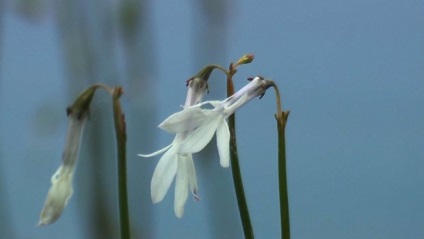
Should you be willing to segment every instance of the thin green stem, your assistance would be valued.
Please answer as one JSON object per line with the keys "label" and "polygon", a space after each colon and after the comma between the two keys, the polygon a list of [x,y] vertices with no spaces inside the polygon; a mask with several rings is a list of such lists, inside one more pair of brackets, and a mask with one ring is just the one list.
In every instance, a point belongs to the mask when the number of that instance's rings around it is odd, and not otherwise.
{"label": "thin green stem", "polygon": [[[278,87],[275,83],[276,82],[272,82],[272,86],[274,89],[276,96],[276,101],[277,111],[276,116],[278,121],[279,117],[281,121],[283,119],[280,117],[283,117],[282,106],[281,102],[280,95]],[[287,115],[285,119],[284,118],[285,122],[287,119],[288,113],[287,111]],[[285,127],[285,123],[284,121],[284,125]]]}
{"label": "thin green stem", "polygon": [[244,235],[246,239],[254,239],[254,234],[253,229],[250,218],[249,212],[245,195],[244,190],[240,168],[238,157],[236,140],[235,131],[235,119],[234,114],[228,118],[230,131],[231,132],[230,145],[231,165],[233,178],[236,194],[239,210],[240,215],[242,222],[243,229]]}
{"label": "thin green stem", "polygon": [[116,136],[117,145],[117,149],[118,183],[118,197],[119,209],[120,229],[121,239],[130,239],[130,226],[128,204],[127,180],[126,161],[126,129],[125,118],[120,105],[119,97],[122,95],[123,91],[121,87],[115,87],[113,91],[113,110],[115,130]]}
{"label": "thin green stem", "polygon": [[212,64],[207,66],[212,67],[220,70],[224,73],[227,74],[227,70],[221,66],[220,65]]}
{"label": "thin green stem", "polygon": [[279,187],[280,209],[281,237],[283,239],[290,239],[290,227],[289,212],[288,189],[287,177],[286,156],[285,133],[285,128],[290,111],[282,112],[282,106],[281,102],[280,95],[277,85],[273,82],[273,87],[275,91],[276,98],[277,112],[275,116],[277,121],[278,141],[278,167]]}
{"label": "thin green stem", "polygon": [[290,112],[283,112],[278,116],[276,116],[277,121],[278,137],[278,164],[279,186],[280,208],[280,216],[281,228],[282,232],[281,234],[282,238],[286,239],[290,239],[290,227],[289,212],[288,189],[287,178],[286,157],[285,134],[285,127],[289,113]]}
{"label": "thin green stem", "polygon": [[[235,116],[233,113],[228,119],[229,126],[230,132],[230,152],[231,164],[233,179],[238,205],[240,215],[242,222],[243,229],[244,235],[246,239],[253,239],[254,235],[253,228],[251,222],[243,185],[239,163],[236,139],[235,124]],[[235,72],[233,68],[231,64],[229,74],[227,74],[227,95],[228,97],[234,94],[234,88],[232,80],[232,76]]]}

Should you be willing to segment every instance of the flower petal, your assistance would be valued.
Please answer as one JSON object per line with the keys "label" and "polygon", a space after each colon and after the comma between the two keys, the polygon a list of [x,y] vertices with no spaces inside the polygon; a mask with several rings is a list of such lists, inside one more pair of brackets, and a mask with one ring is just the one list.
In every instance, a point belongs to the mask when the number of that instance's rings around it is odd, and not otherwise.
{"label": "flower petal", "polygon": [[217,129],[216,137],[217,141],[217,146],[220,159],[220,163],[222,167],[229,167],[230,155],[230,150],[229,146],[230,138],[230,133],[227,121],[223,118]]}
{"label": "flower petal", "polygon": [[172,133],[176,133],[191,130],[197,127],[203,123],[207,117],[207,112],[201,109],[199,104],[195,106],[187,107],[183,109],[183,110],[173,114],[163,121],[158,127],[167,132]]}
{"label": "flower petal", "polygon": [[217,108],[222,105],[222,101],[218,101],[216,100],[214,101],[207,101],[203,102],[203,105],[208,104],[212,105],[214,108]]}
{"label": "flower petal", "polygon": [[67,203],[71,196],[73,192],[72,185],[72,180],[73,168],[62,164],[51,178],[52,185],[49,191],[44,204],[43,209],[40,216],[39,226],[44,225],[50,224],[57,220],[60,216]]}
{"label": "flower petal", "polygon": [[[244,94],[238,99],[234,101],[234,100],[228,102],[224,107],[224,111],[226,115],[226,117],[228,117],[232,114],[238,109],[246,103],[253,98],[249,98],[247,94]],[[228,99],[230,99],[229,97]]]}
{"label": "flower petal", "polygon": [[171,147],[161,158],[158,163],[154,171],[151,183],[151,196],[153,203],[157,203],[162,201],[168,190],[175,176],[177,169],[178,165],[177,156],[177,147]]}
{"label": "flower petal", "polygon": [[138,156],[146,158],[153,157],[162,153],[169,149],[171,146],[172,148],[172,144],[169,145],[150,154],[138,154]]}
{"label": "flower petal", "polygon": [[192,154],[187,154],[188,159],[187,160],[187,166],[188,180],[190,188],[191,193],[192,191],[193,196],[197,201],[200,200],[200,199],[197,194],[197,180],[196,173],[192,156]]}
{"label": "flower petal", "polygon": [[196,153],[202,150],[211,140],[218,126],[222,119],[222,115],[217,114],[216,115],[209,117],[208,120],[194,131],[188,135],[186,139],[182,143],[180,148],[179,153]]}
{"label": "flower petal", "polygon": [[177,217],[180,218],[183,216],[184,211],[184,207],[188,197],[189,182],[188,167],[188,163],[189,157],[188,159],[187,154],[179,154],[178,157],[178,167],[176,177],[175,185],[174,204],[174,212]]}

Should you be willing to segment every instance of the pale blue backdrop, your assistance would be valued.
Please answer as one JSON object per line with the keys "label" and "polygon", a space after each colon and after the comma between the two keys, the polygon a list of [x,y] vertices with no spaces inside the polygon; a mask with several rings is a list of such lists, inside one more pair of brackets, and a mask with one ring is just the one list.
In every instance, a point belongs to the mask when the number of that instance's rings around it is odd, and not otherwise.
{"label": "pale blue backdrop", "polygon": [[[256,58],[252,64],[240,67],[234,81],[237,88],[244,86],[246,78],[258,74],[276,81],[281,91],[284,109],[291,111],[287,128],[288,177],[292,238],[411,238],[424,238],[424,2],[416,0],[384,0],[216,1],[108,1],[100,2],[82,0],[68,1],[28,0],[0,1],[0,238],[25,239],[58,238],[67,239],[118,238],[115,152],[109,96],[102,92],[97,93],[86,129],[74,182],[75,192],[61,218],[53,225],[37,228],[38,217],[50,184],[50,177],[59,165],[67,126],[65,109],[84,88],[95,82],[104,82],[110,85],[122,85],[126,90],[122,99],[127,119],[130,211],[134,238],[243,238],[231,176],[231,169],[220,168],[214,142],[195,158],[201,201],[188,200],[184,217],[178,220],[173,213],[173,187],[161,204],[153,205],[150,200],[149,181],[158,158],[148,159],[137,158],[136,153],[148,153],[168,144],[174,138],[155,127],[183,104],[185,96],[185,81],[206,64],[215,63],[226,66],[246,53],[254,53]],[[237,130],[240,161],[247,198],[256,238],[280,238],[279,219],[275,110],[274,92],[270,91],[262,99],[253,101],[237,112]],[[225,95],[225,77],[215,72],[210,79],[210,93],[206,99],[223,99]]]}

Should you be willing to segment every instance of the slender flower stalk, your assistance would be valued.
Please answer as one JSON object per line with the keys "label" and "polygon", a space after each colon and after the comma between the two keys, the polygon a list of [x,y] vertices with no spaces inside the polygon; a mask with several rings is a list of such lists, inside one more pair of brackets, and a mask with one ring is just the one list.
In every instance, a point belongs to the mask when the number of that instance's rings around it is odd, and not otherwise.
{"label": "slender flower stalk", "polygon": [[119,99],[123,92],[122,87],[116,87],[112,89],[105,85],[101,84],[95,84],[87,89],[80,95],[72,106],[68,107],[67,111],[69,122],[67,137],[61,166],[59,168],[51,178],[52,185],[48,193],[42,212],[41,212],[39,225],[44,225],[52,223],[59,218],[62,212],[73,192],[72,183],[72,178],[76,165],[82,136],[85,123],[88,117],[90,104],[97,88],[102,88],[112,96],[113,102],[113,108],[115,128],[117,143],[118,173],[118,181],[119,209],[121,232],[121,239],[130,239],[130,226],[128,209],[128,205],[126,163],[126,130],[124,114],[122,112]]}
{"label": "slender flower stalk", "polygon": [[115,132],[117,144],[117,156],[118,178],[118,197],[121,239],[130,239],[130,223],[128,205],[127,179],[126,160],[126,128],[125,117],[122,111],[119,99],[123,92],[122,87],[115,87],[112,94],[113,102],[113,112],[114,118]]}
{"label": "slender flower stalk", "polygon": [[[197,195],[197,181],[195,169],[191,153],[180,153],[180,147],[186,136],[190,134],[193,129],[189,129],[192,120],[187,121],[179,121],[174,124],[175,129],[182,128],[188,128],[187,130],[178,132],[170,145],[151,154],[138,154],[142,157],[152,157],[164,153],[160,159],[154,171],[151,183],[151,196],[153,203],[158,203],[162,201],[166,194],[175,177],[174,214],[179,218],[183,216],[185,204],[188,198],[188,193],[190,190],[196,201],[200,199]],[[201,102],[205,94],[208,90],[207,80],[214,69],[220,69],[220,67],[215,65],[210,65],[201,69],[198,74],[187,81],[188,90],[184,106],[184,109]]]}
{"label": "slender flower stalk", "polygon": [[[241,173],[238,156],[236,135],[235,124],[235,113],[228,118],[230,133],[230,158],[231,160],[233,180],[236,193],[237,201],[245,238],[254,239],[254,233],[250,217],[244,190]],[[230,68],[229,73],[227,76],[227,97],[233,96],[234,92],[234,85],[231,77],[235,74],[236,70],[235,70],[238,65],[250,63],[254,59],[254,55],[248,54],[239,59],[239,60],[235,65],[230,64]]]}
{"label": "slender flower stalk", "polygon": [[72,180],[78,157],[82,135],[85,123],[88,117],[90,103],[98,86],[92,86],[83,92],[77,99],[72,106],[67,108],[67,113],[69,121],[65,146],[62,157],[62,163],[60,166],[51,178],[52,185],[49,191],[40,216],[39,226],[50,224],[56,221],[60,216],[68,201],[73,193]]}
{"label": "slender flower stalk", "polygon": [[288,189],[287,176],[286,157],[285,134],[285,128],[290,111],[282,111],[280,96],[278,88],[276,84],[272,84],[276,95],[277,112],[275,116],[277,122],[278,140],[278,163],[279,185],[280,209],[281,237],[283,239],[290,239],[290,229],[289,210]]}

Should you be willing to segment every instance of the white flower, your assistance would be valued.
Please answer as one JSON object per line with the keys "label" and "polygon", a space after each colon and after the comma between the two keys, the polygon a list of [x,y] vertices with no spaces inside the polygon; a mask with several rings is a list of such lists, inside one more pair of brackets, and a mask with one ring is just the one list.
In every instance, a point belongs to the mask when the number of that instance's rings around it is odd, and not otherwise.
{"label": "white flower", "polygon": [[[152,157],[165,152],[159,161],[154,171],[151,182],[151,196],[153,203],[158,203],[162,201],[174,179],[176,176],[174,202],[174,213],[179,218],[183,217],[184,206],[188,198],[188,192],[191,191],[195,199],[199,200],[196,194],[197,188],[197,182],[193,159],[191,153],[179,153],[181,144],[185,138],[192,130],[187,130],[177,133],[173,141],[170,145],[151,154],[145,155],[137,154],[142,157]],[[197,76],[192,78],[187,82],[188,90],[184,107],[186,107],[200,103],[204,95],[207,91],[207,80],[214,67],[206,67],[201,70]],[[181,127],[187,128],[187,125],[192,121],[188,120],[189,121],[180,122]]]}
{"label": "white flower", "polygon": [[188,153],[178,153],[181,143],[184,139],[184,134],[178,133],[170,145],[149,155],[138,154],[142,157],[151,157],[165,152],[159,161],[154,171],[151,182],[151,196],[153,203],[158,203],[162,201],[175,177],[176,175],[174,202],[174,213],[179,218],[183,217],[184,206],[188,198],[188,192],[191,191],[195,199],[199,199],[196,194],[197,188],[197,180],[193,161],[192,154]]}
{"label": "white flower", "polygon": [[87,88],[77,99],[72,106],[68,107],[67,112],[69,122],[64,150],[62,156],[62,162],[60,166],[51,178],[51,187],[48,192],[42,211],[40,215],[39,226],[50,224],[57,220],[65,207],[73,192],[72,184],[72,180],[78,157],[84,126],[88,117],[89,109],[90,104],[98,85],[94,85],[94,86]]}
{"label": "white flower", "polygon": [[87,114],[79,115],[73,114],[72,111],[69,115],[69,123],[65,147],[62,158],[62,163],[60,166],[51,178],[52,185],[49,191],[40,216],[39,226],[44,225],[51,224],[59,218],[73,192],[72,181],[74,171],[78,157],[83,129],[87,118]]}
{"label": "white flower", "polygon": [[[183,110],[172,115],[159,125],[160,128],[170,133],[190,132],[180,145],[179,153],[196,153],[202,150],[210,141],[216,131],[217,144],[221,167],[228,167],[230,159],[229,145],[230,135],[228,124],[226,120],[231,115],[239,108],[255,97],[262,97],[267,89],[272,85],[271,81],[265,80],[261,77],[255,77],[245,86],[233,95],[222,101],[209,101],[185,108]],[[201,107],[207,104],[213,105],[213,109],[204,109]]]}

